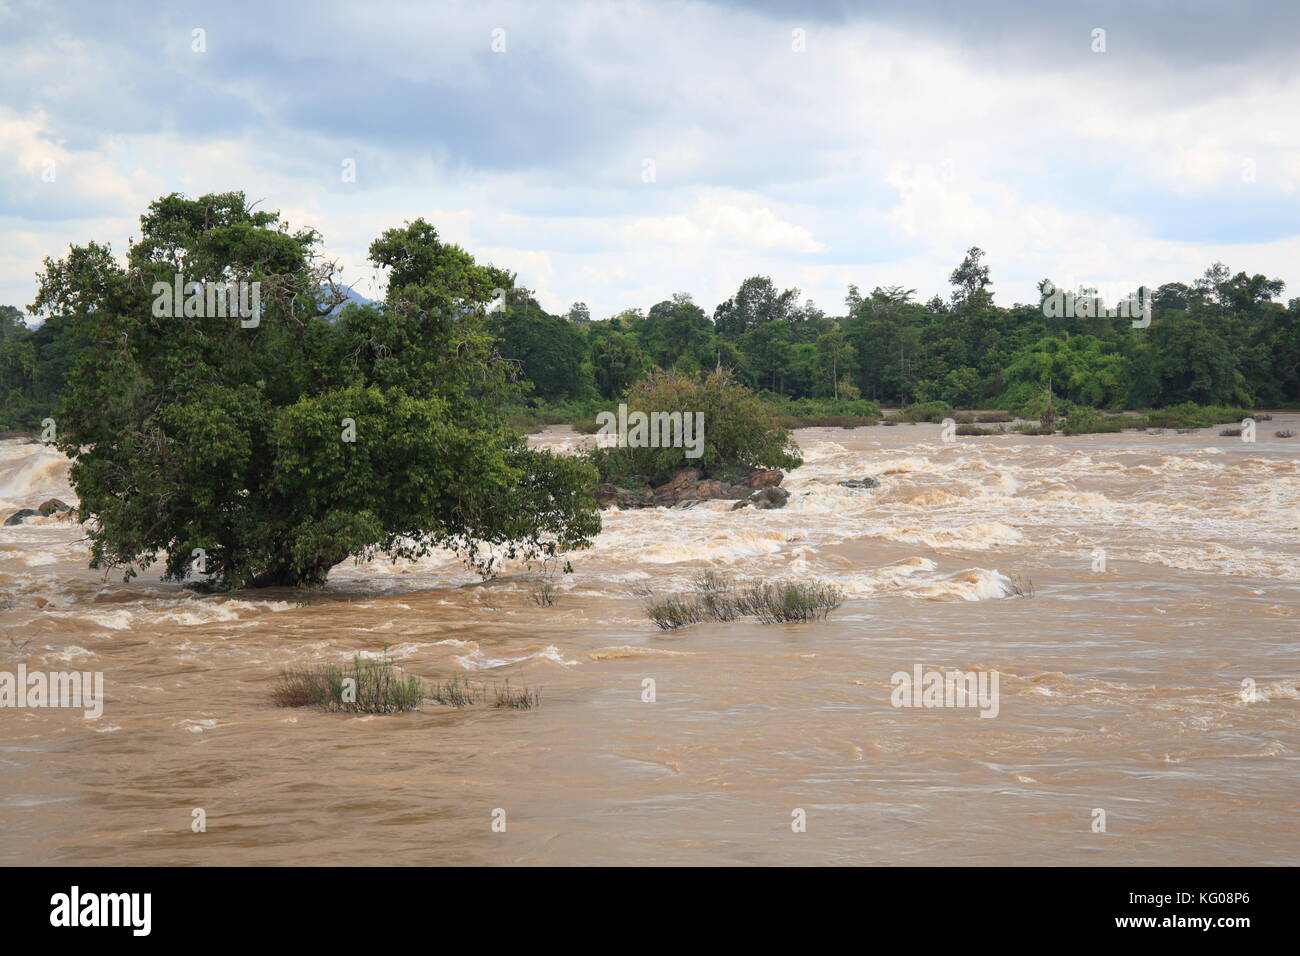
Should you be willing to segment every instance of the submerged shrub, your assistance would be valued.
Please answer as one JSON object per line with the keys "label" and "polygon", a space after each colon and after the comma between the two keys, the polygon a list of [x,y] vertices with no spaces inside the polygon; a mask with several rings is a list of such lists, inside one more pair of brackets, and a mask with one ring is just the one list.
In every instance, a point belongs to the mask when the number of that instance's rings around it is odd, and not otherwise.
{"label": "submerged shrub", "polygon": [[842,604],[844,596],[840,589],[824,582],[816,581],[808,583],[791,582],[763,583],[746,589],[739,595],[747,612],[756,616],[764,623],[798,622],[823,619]]}
{"label": "submerged shrub", "polygon": [[701,622],[706,619],[704,603],[689,596],[670,596],[652,600],[646,607],[648,615],[660,629],[669,630]]}
{"label": "submerged shrub", "polygon": [[540,690],[512,689],[508,677],[502,685],[474,685],[458,675],[446,681],[434,684],[430,689],[429,699],[438,704],[460,708],[476,704],[489,705],[497,709],[532,709],[540,706]]}
{"label": "submerged shrub", "polygon": [[736,589],[726,579],[708,578],[708,587],[695,594],[676,595],[652,600],[647,606],[647,613],[660,629],[669,630],[707,621],[730,622],[744,616],[756,617],[764,623],[798,622],[822,619],[843,603],[844,595],[839,588],[822,581],[804,582],[764,582]]}
{"label": "submerged shrub", "polygon": [[457,675],[447,681],[433,684],[429,691],[428,697],[437,704],[458,707],[467,706],[474,702],[474,690],[467,681]]}
{"label": "submerged shrub", "polygon": [[733,583],[729,576],[712,569],[705,569],[696,576],[693,583],[696,590],[703,592],[728,591],[733,587]]}
{"label": "submerged shrub", "polygon": [[551,580],[545,579],[536,584],[530,592],[530,597],[534,604],[540,607],[550,607],[556,604],[559,594],[559,590]]}
{"label": "submerged shrub", "polygon": [[332,712],[348,712],[372,714],[388,714],[417,709],[425,697],[424,683],[417,676],[404,676],[391,660],[363,660],[358,653],[348,668],[335,665],[316,665],[285,669],[277,678],[272,690],[272,699],[279,707],[317,706]]}

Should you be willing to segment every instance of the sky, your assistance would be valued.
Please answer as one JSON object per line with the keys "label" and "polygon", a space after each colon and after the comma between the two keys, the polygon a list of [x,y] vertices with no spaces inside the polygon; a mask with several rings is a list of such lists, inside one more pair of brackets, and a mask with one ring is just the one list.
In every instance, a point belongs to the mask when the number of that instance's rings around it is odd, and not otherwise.
{"label": "sky", "polygon": [[1192,280],[1213,262],[1286,280],[1285,300],[1300,292],[1300,3],[1216,2],[1019,3],[611,2],[393,2],[58,3],[0,0],[0,302],[27,310],[43,259],[94,239],[123,252],[149,201],[174,191],[192,196],[235,189],[324,236],[324,250],[361,295],[381,297],[384,277],[365,258],[369,243],[384,230],[421,216],[480,260],[511,269],[552,313],[583,300],[597,319],[687,293],[709,312],[752,274],[798,288],[829,314],[841,314],[848,285],[915,287],[920,299],[951,292],[948,276],[972,244],[985,249],[998,303],[1035,301],[1040,278],[1122,294],[1138,286]]}

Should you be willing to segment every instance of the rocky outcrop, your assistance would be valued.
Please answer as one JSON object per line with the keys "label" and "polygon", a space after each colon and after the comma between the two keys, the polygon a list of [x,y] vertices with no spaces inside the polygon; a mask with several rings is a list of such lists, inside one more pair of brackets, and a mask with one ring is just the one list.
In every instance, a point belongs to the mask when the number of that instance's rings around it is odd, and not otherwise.
{"label": "rocky outcrop", "polygon": [[597,502],[602,508],[689,507],[703,500],[730,500],[742,502],[737,507],[749,504],[764,508],[781,507],[790,494],[778,487],[785,474],[777,469],[755,469],[744,476],[739,483],[732,484],[711,478],[704,478],[701,471],[695,468],[682,468],[677,471],[670,480],[657,487],[646,486],[639,489],[628,489],[606,483],[597,487],[595,494]]}
{"label": "rocky outcrop", "polygon": [[789,492],[785,489],[775,486],[767,486],[754,491],[748,496],[734,505],[732,511],[739,510],[751,505],[759,510],[774,509],[784,507],[789,497]]}
{"label": "rocky outcrop", "polygon": [[876,488],[880,486],[879,480],[872,476],[864,476],[864,477],[845,480],[837,482],[838,485],[849,488]]}
{"label": "rocky outcrop", "polygon": [[784,473],[778,469],[763,470],[756,471],[748,478],[746,483],[752,488],[759,489],[777,486],[781,483],[784,477]]}
{"label": "rocky outcrop", "polygon": [[59,499],[52,498],[47,500],[38,506],[37,511],[39,515],[47,517],[52,514],[57,513],[62,513],[71,511],[71,507]]}
{"label": "rocky outcrop", "polygon": [[629,490],[617,487],[612,484],[606,483],[598,486],[595,492],[596,501],[601,508],[614,506],[622,508],[629,508],[648,507],[649,503],[645,496]]}
{"label": "rocky outcrop", "polygon": [[29,508],[21,509],[13,513],[4,520],[4,526],[13,526],[22,524],[29,517],[37,516],[37,512]]}

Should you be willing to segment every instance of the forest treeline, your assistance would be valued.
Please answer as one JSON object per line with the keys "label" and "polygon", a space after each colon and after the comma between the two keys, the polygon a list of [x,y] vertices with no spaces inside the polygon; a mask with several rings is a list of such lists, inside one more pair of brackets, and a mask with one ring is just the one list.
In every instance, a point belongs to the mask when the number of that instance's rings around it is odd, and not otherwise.
{"label": "forest treeline", "polygon": [[[1300,404],[1300,297],[1282,305],[1283,281],[1214,264],[1191,282],[1168,282],[1151,290],[1152,322],[1143,329],[1121,315],[1048,318],[1041,301],[1004,307],[993,301],[990,271],[979,248],[972,248],[950,276],[952,294],[917,302],[915,289],[876,286],[869,294],[849,285],[842,315],[828,315],[794,288],[781,289],[765,276],[750,277],[710,315],[683,292],[654,305],[595,320],[581,302],[562,315],[548,314],[527,290],[514,289],[488,324],[501,356],[514,361],[531,385],[530,406],[587,416],[596,404],[615,400],[654,367],[688,373],[724,368],[777,404],[797,402],[830,410],[940,402],[956,407],[1027,411],[1046,388],[1067,403],[1107,410],[1160,408],[1188,403],[1253,408]],[[52,411],[71,367],[87,343],[75,325],[56,315],[30,329],[17,308],[0,305],[0,429],[33,429]],[[1039,286],[1043,297],[1054,288],[1047,278]]]}

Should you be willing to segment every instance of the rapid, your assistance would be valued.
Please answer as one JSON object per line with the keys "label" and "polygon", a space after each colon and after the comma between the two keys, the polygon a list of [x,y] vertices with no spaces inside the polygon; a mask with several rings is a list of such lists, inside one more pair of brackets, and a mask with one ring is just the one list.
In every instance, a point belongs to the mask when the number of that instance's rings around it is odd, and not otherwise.
{"label": "rapid", "polygon": [[[797,430],[806,464],[787,475],[788,506],[764,512],[708,501],[690,509],[609,511],[592,549],[572,553],[554,607],[530,599],[543,569],[516,567],[485,583],[446,553],[414,563],[342,563],[322,590],[201,595],[149,572],[130,582],[90,569],[83,527],[58,515],[0,528],[0,669],[103,672],[107,698],[98,720],[70,708],[0,708],[0,862],[8,864],[294,865],[695,864],[1300,864],[1300,662],[1300,443],[1273,437],[1275,429],[1300,429],[1300,414],[1277,413],[1248,445],[1213,429],[1043,438],[1012,434],[941,442],[939,425]],[[462,677],[540,689],[541,707],[524,711],[435,706],[394,716],[352,716],[273,706],[269,690],[282,667],[348,659],[385,656],[428,681]],[[819,578],[840,586],[847,599],[826,621],[798,624],[714,623],[662,633],[645,616],[646,596],[688,590],[701,569],[725,571],[738,581]],[[891,675],[921,667],[999,673],[1001,701],[994,720],[964,708],[907,709],[891,705]],[[0,441],[0,518],[53,496],[76,505],[63,456],[39,443]],[[532,437],[534,445],[568,451],[586,438],[558,426]],[[880,486],[849,489],[838,482],[866,476]]]}

